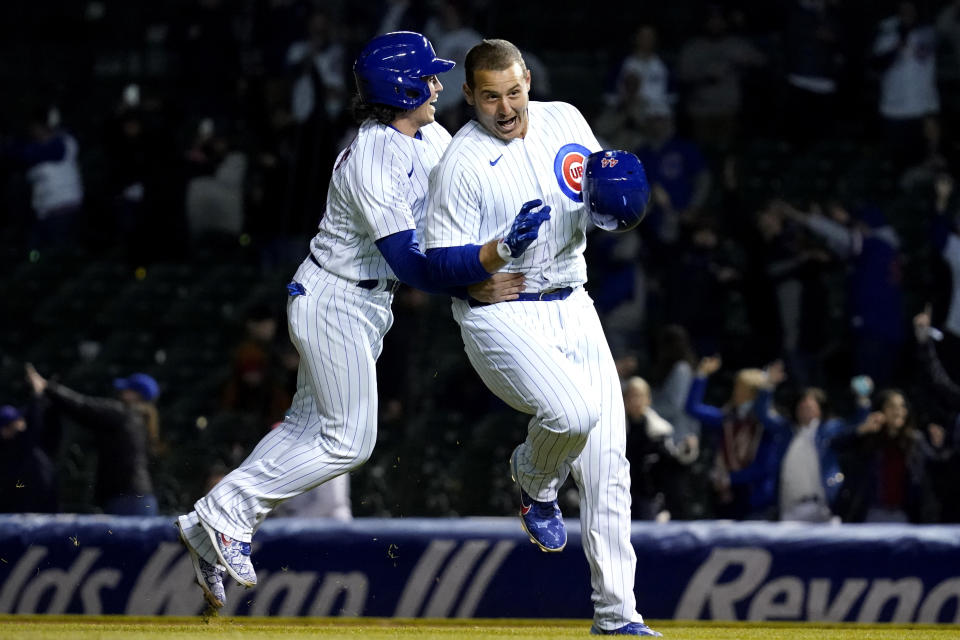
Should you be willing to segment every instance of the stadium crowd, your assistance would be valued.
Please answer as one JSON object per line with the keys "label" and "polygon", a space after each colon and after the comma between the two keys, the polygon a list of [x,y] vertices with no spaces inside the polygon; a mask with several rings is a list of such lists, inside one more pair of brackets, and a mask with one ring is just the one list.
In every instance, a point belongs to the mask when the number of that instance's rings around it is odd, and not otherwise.
{"label": "stadium crowd", "polygon": [[[605,148],[631,149],[642,159],[654,191],[650,210],[639,230],[625,234],[589,233],[589,283],[623,379],[636,518],[960,522],[960,194],[955,187],[960,117],[960,2],[842,2],[835,0],[637,3],[629,9],[579,6],[546,12],[535,2],[505,8],[486,0],[382,0],[364,3],[298,0],[182,0],[137,7],[118,1],[61,2],[42,15],[16,0],[0,7],[0,57],[18,97],[0,105],[0,284],[6,304],[0,320],[1,511],[117,511],[103,491],[103,468],[121,457],[116,441],[84,426],[73,393],[100,396],[115,378],[122,394],[135,372],[156,382],[134,404],[154,407],[153,431],[133,439],[153,482],[138,475],[131,487],[151,488],[159,513],[181,512],[227,468],[234,466],[282,414],[293,390],[297,356],[283,332],[285,283],[300,261],[323,210],[325,184],[337,153],[355,134],[348,107],[354,84],[350,68],[358,47],[376,33],[411,28],[429,35],[440,56],[459,61],[483,36],[510,38],[523,48],[536,100],[567,100],[584,110]],[[380,361],[380,435],[374,458],[350,478],[353,514],[398,516],[507,515],[514,507],[504,442],[520,441],[526,421],[492,397],[469,368],[446,300],[403,287],[394,303],[395,320]],[[453,133],[470,116],[455,78],[446,79],[437,119]],[[543,30],[519,33],[518,11],[535,15]],[[564,513],[576,514],[576,494],[563,497]],[[69,401],[40,389],[30,370]]]}

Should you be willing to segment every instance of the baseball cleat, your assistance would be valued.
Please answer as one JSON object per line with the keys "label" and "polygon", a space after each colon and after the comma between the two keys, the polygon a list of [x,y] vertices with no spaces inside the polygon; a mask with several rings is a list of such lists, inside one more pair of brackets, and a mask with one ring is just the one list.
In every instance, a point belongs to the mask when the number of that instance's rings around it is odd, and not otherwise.
{"label": "baseball cleat", "polygon": [[[532,542],[545,552],[558,552],[563,550],[567,542],[567,535],[561,512],[556,500],[545,502],[535,501],[520,487],[521,509],[519,513],[522,527]],[[511,478],[517,483],[516,462],[516,457],[514,454],[511,458]]]}
{"label": "baseball cleat", "polygon": [[249,543],[230,538],[224,534],[216,531],[201,518],[200,523],[210,537],[220,562],[232,578],[245,587],[254,587],[257,583],[257,578],[251,560],[251,547]]}
{"label": "baseball cleat", "polygon": [[612,630],[604,630],[597,627],[595,625],[591,627],[590,633],[596,635],[627,635],[657,637],[662,637],[662,634],[650,628],[644,623],[634,622]]}
{"label": "baseball cleat", "polygon": [[183,532],[179,522],[174,522],[179,534],[180,540],[190,555],[195,572],[197,582],[202,589],[204,597],[209,604],[215,608],[222,608],[226,602],[225,589],[222,580],[223,568],[212,564],[203,559],[191,546]]}

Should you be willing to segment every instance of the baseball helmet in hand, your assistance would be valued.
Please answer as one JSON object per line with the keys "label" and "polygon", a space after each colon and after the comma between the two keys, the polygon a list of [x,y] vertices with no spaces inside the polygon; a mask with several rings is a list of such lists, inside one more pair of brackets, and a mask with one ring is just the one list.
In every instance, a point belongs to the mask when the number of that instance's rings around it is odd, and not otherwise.
{"label": "baseball helmet in hand", "polygon": [[586,159],[582,184],[582,196],[592,221],[598,227],[608,231],[621,232],[633,229],[641,222],[646,213],[651,194],[651,190],[642,164],[636,155],[628,151],[618,150],[605,150],[593,153]]}

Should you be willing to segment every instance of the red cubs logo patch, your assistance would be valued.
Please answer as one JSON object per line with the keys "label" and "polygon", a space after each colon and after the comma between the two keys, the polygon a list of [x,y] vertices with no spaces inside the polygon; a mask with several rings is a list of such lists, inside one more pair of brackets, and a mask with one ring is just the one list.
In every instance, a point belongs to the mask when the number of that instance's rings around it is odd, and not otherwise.
{"label": "red cubs logo patch", "polygon": [[576,202],[582,202],[581,192],[585,161],[590,152],[586,147],[575,143],[564,145],[556,154],[554,164],[554,171],[560,188],[563,193]]}
{"label": "red cubs logo patch", "polygon": [[564,157],[562,163],[562,171],[565,182],[570,189],[579,192],[581,188],[583,174],[585,157],[582,153],[576,152],[571,152]]}

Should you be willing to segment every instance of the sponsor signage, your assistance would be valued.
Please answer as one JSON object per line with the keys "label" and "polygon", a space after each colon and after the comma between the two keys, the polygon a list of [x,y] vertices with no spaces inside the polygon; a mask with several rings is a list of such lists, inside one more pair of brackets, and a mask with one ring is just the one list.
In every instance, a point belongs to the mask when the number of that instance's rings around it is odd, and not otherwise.
{"label": "sponsor signage", "polygon": [[[254,538],[253,557],[260,584],[248,591],[228,579],[226,615],[436,617],[591,618],[589,570],[582,551],[577,523],[571,522],[568,548],[560,554],[544,554],[527,540],[515,518],[466,518],[462,519],[360,519],[347,523],[292,519],[267,520]],[[766,523],[691,522],[662,524],[634,523],[633,542],[638,558],[636,589],[639,609],[646,617],[682,619],[960,623],[960,526],[863,525],[819,526]],[[114,518],[103,516],[13,516],[0,516],[0,613],[66,613],[152,615],[196,615],[205,608],[188,555],[178,541],[172,518]]]}

